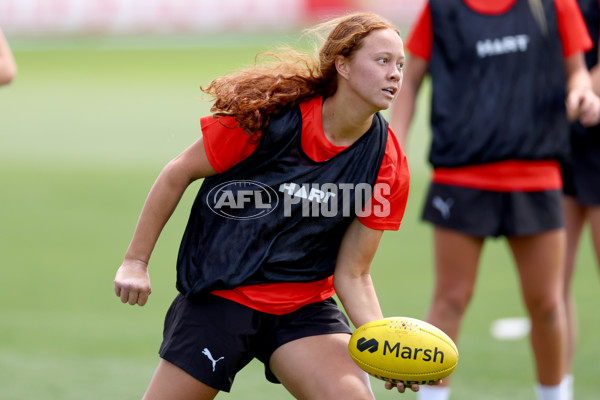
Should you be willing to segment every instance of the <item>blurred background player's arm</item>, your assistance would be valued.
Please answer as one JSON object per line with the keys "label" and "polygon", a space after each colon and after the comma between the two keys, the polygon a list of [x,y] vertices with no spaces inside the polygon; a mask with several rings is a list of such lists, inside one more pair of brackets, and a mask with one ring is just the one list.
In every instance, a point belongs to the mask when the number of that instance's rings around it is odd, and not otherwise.
{"label": "blurred background player's arm", "polygon": [[600,95],[600,63],[598,63],[592,67],[590,71],[590,74],[592,82],[592,87],[594,92],[598,95]]}
{"label": "blurred background player's arm", "polygon": [[17,71],[17,67],[11,50],[7,42],[1,29],[0,30],[0,85],[8,84],[13,80],[16,75]]}
{"label": "blurred background player's arm", "polygon": [[408,135],[410,126],[412,121],[416,106],[416,101],[419,90],[424,78],[428,71],[429,62],[417,56],[411,56],[407,62],[404,73],[402,87],[398,96],[394,103],[391,113],[391,118],[390,123],[402,147],[406,149]]}

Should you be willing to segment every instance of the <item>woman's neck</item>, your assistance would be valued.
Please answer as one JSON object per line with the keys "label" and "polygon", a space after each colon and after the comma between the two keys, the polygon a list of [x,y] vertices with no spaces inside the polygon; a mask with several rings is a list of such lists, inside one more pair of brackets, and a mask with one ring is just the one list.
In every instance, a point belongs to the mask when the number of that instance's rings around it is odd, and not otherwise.
{"label": "woman's neck", "polygon": [[337,146],[348,146],[352,144],[368,131],[372,124],[373,112],[359,112],[352,104],[348,104],[335,95],[325,100],[322,111],[323,128],[325,135],[330,142]]}

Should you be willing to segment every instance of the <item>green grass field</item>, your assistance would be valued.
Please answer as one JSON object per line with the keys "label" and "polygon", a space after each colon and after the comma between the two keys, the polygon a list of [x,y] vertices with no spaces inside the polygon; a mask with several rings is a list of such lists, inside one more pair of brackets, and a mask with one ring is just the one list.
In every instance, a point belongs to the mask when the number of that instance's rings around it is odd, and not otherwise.
{"label": "green grass field", "polygon": [[[142,41],[112,39],[107,48],[101,39],[66,42],[15,42],[13,46],[20,70],[16,81],[0,91],[0,399],[50,400],[140,399],[157,363],[164,314],[175,294],[175,257],[197,184],[190,188],[162,236],[150,263],[153,293],[148,304],[142,308],[121,304],[114,294],[112,283],[147,193],[161,167],[200,135],[198,119],[208,113],[209,105],[201,100],[199,87],[215,77],[251,62],[255,53],[277,44],[272,38],[226,38],[216,44],[213,37],[159,42],[160,50]],[[533,399],[533,363],[527,340],[497,341],[490,336],[490,325],[495,319],[525,315],[511,258],[502,240],[486,244],[477,290],[465,321],[459,346],[461,358],[452,383],[454,400]],[[432,285],[431,228],[418,220],[428,169],[424,159],[429,136],[427,125],[427,97],[424,93],[408,150],[413,176],[410,200],[401,231],[386,233],[372,272],[385,315],[423,318],[429,303]],[[598,399],[600,370],[598,345],[600,285],[587,236],[582,246],[574,286],[579,307],[580,343],[575,364],[576,400]],[[280,386],[266,382],[260,363],[253,363],[238,376],[232,392],[220,397],[247,400],[291,398]],[[413,393],[402,395],[385,391],[381,382],[372,380],[378,399],[417,398]]]}

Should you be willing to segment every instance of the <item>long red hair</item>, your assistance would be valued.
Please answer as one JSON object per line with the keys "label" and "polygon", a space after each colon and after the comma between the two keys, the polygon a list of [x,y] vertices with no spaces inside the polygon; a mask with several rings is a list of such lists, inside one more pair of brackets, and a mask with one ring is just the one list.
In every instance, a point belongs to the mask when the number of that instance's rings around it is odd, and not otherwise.
{"label": "long red hair", "polygon": [[337,56],[351,57],[354,52],[359,49],[362,41],[372,30],[383,29],[391,29],[401,34],[392,24],[378,15],[370,13],[355,13],[334,19],[308,30],[304,33],[315,37],[322,43],[317,57],[288,48],[275,52],[262,53],[258,56],[254,66],[229,75],[217,78],[201,90],[215,99],[210,111],[216,116],[232,116],[247,133],[254,137],[269,123],[269,117],[288,107],[293,106],[318,95],[332,96],[337,91],[337,73],[335,62]]}

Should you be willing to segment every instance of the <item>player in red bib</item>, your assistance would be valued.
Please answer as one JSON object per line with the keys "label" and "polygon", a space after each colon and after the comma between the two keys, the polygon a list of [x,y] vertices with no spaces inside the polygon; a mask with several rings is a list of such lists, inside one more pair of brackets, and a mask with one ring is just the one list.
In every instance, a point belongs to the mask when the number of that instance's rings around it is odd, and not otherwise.
{"label": "player in red bib", "polygon": [[[559,162],[568,153],[568,117],[577,118],[584,124],[597,123],[600,110],[600,99],[593,93],[583,57],[591,42],[575,0],[429,0],[408,37],[407,48],[411,54],[402,91],[394,107],[392,122],[402,144],[406,139],[415,106],[416,95],[425,75],[430,73],[432,86],[431,124],[433,137],[429,158],[434,170],[422,217],[434,225],[436,281],[435,291],[427,319],[457,341],[461,323],[474,289],[480,255],[486,237],[506,237],[516,262],[525,304],[531,320],[531,339],[537,373],[537,393],[540,400],[567,399],[561,384],[565,370],[566,315],[561,300],[565,245],[564,221],[561,206],[562,185]],[[442,387],[423,387],[418,396],[421,400],[448,399],[450,394],[447,379]]]}
{"label": "player in red bib", "polygon": [[281,382],[294,397],[310,399],[373,399],[368,377],[351,359],[347,349],[351,331],[349,322],[332,297],[336,292],[355,327],[383,317],[370,276],[371,264],[384,230],[398,230],[408,198],[409,174],[405,155],[379,111],[390,107],[401,87],[404,55],[400,34],[390,23],[373,14],[358,13],[336,19],[316,28],[330,30],[317,60],[293,51],[275,56],[275,63],[262,65],[214,80],[204,91],[214,97],[213,115],[201,119],[202,137],[164,168],[149,194],[125,258],[115,277],[115,291],[123,303],[145,305],[151,290],[147,266],[154,245],[185,189],[193,180],[204,179],[189,218],[178,255],[177,270],[178,295],[167,312],[159,364],[144,399],[213,399],[221,390],[229,392],[236,373],[255,358],[264,363],[266,376],[271,382]]}

